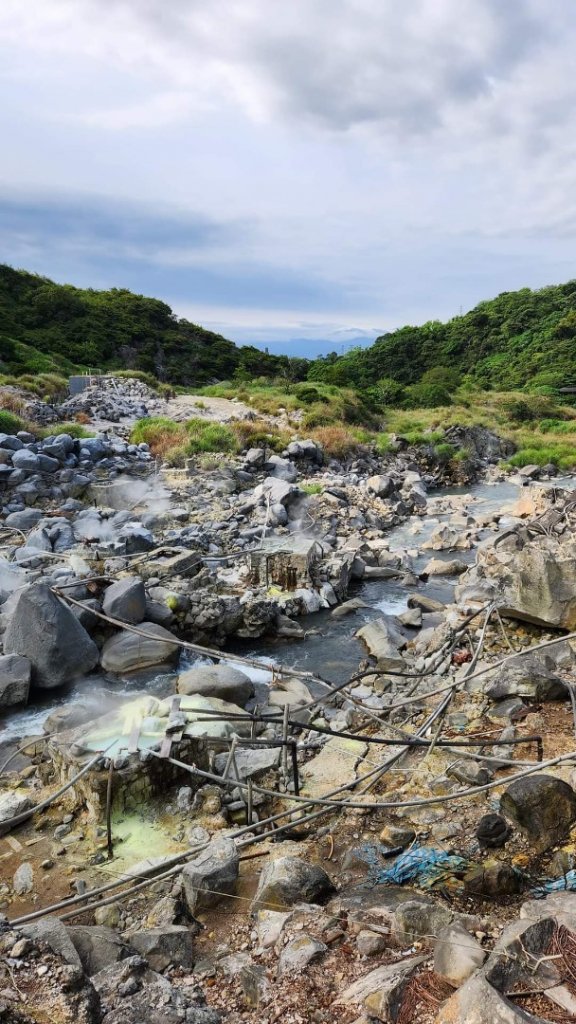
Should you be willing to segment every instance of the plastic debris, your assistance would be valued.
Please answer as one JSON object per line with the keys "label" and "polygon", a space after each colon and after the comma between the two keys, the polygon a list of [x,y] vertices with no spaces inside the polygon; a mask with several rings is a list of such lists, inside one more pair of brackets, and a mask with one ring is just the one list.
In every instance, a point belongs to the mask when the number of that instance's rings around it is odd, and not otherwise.
{"label": "plastic debris", "polygon": [[441,882],[455,881],[455,877],[464,874],[469,866],[469,861],[458,855],[448,853],[444,850],[430,847],[411,847],[413,848],[400,855],[392,867],[378,873],[378,884],[387,884],[404,885],[408,883],[415,883],[423,887],[431,887]]}
{"label": "plastic debris", "polygon": [[531,894],[536,897],[544,898],[547,894],[558,891],[572,891],[576,890],[576,870],[569,871],[557,878],[548,880],[531,890]]}

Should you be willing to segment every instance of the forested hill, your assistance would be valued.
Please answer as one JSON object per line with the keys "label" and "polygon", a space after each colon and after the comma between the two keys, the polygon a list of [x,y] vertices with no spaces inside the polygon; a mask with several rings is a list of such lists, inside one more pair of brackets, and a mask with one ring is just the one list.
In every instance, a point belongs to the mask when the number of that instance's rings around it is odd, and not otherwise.
{"label": "forested hill", "polygon": [[489,301],[482,302],[469,312],[444,323],[432,321],[418,327],[406,326],[378,338],[371,347],[352,351],[341,357],[332,355],[315,361],[309,377],[331,383],[368,388],[380,381],[382,390],[394,398],[395,385],[420,388],[421,384],[445,385],[449,390],[466,381],[475,387],[505,390],[524,388],[537,390],[548,385],[553,388],[571,383],[576,385],[576,280],[534,291],[527,288],[514,292],[506,292]]}
{"label": "forested hill", "polygon": [[59,284],[42,277],[0,264],[0,373],[17,375],[44,372],[67,373],[75,369],[132,369],[144,371],[170,383],[199,386],[234,376],[248,378],[283,375],[295,380],[304,379],[309,365],[308,360],[270,355],[252,346],[239,347],[223,337],[176,316],[168,305],[161,301],[134,294],[124,288],[100,291]]}

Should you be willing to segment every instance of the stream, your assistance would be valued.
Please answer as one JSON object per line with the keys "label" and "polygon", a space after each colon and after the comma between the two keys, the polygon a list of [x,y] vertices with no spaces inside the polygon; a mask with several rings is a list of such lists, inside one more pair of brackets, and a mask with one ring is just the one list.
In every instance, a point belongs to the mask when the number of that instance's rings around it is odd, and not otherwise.
{"label": "stream", "polygon": [[[266,639],[238,641],[228,646],[229,655],[224,662],[235,666],[234,654],[251,657],[266,663],[280,663],[317,674],[335,683],[342,682],[354,673],[366,652],[361,643],[354,635],[363,625],[384,613],[399,614],[406,610],[409,597],[416,592],[446,603],[451,603],[458,577],[434,576],[428,582],[406,587],[400,579],[371,579],[354,583],[350,588],[348,598],[359,598],[369,605],[341,618],[334,618],[328,609],[298,619],[307,632],[306,639]],[[145,692],[164,697],[174,692],[174,677],[180,671],[209,660],[183,650],[178,667],[159,673],[157,668],[138,673],[132,680],[93,675],[79,680],[64,690],[43,691],[26,707],[8,714],[0,723],[0,748],[19,738],[42,734],[44,721],[55,709],[77,701],[93,701],[95,715],[104,714],[123,699]],[[494,483],[483,482],[464,488],[446,488],[428,495],[433,506],[438,499],[467,498],[458,507],[438,514],[432,511],[413,516],[386,534],[391,551],[409,551],[414,573],[419,574],[431,558],[450,560],[454,558],[472,564],[477,549],[450,551],[421,551],[421,545],[427,541],[440,523],[449,521],[454,513],[501,513],[500,527],[507,525],[507,512],[517,500],[523,488],[517,479]],[[250,675],[256,686],[257,699],[262,700],[271,675],[263,665],[262,671],[247,668],[240,664],[238,668]],[[576,486],[576,477],[557,478],[552,486]],[[488,537],[494,532],[488,529],[481,531],[480,538]]]}

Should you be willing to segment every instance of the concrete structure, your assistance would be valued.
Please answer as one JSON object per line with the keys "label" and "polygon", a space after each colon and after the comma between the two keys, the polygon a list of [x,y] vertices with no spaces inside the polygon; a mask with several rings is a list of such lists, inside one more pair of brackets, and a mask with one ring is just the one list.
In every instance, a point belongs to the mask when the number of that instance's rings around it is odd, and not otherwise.
{"label": "concrete structure", "polygon": [[314,566],[321,556],[319,543],[312,538],[301,537],[274,538],[263,542],[262,549],[250,553],[249,558],[250,578],[252,585],[264,587],[277,587],[284,591],[293,591],[300,588],[309,588],[314,585],[313,574]]}

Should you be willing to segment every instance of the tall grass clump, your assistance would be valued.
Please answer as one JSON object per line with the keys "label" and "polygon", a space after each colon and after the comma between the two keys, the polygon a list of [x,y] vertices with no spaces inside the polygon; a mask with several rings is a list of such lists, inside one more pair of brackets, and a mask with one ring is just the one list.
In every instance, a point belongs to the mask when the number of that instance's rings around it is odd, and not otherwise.
{"label": "tall grass clump", "polygon": [[164,458],[169,451],[179,445],[184,445],[187,441],[187,434],[185,425],[178,423],[166,417],[160,416],[156,417],[146,417],[136,422],[131,432],[130,439],[132,443],[137,444],[144,443],[148,444],[153,455],[158,458]]}
{"label": "tall grass clump", "polygon": [[325,453],[330,457],[338,459],[344,458],[356,452],[359,447],[359,443],[350,431],[344,427],[334,425],[320,426],[312,432],[311,437],[320,444]]}
{"label": "tall grass clump", "polygon": [[236,436],[231,428],[221,423],[199,419],[192,419],[185,424],[189,439],[187,444],[188,454],[215,452],[235,452],[239,450],[239,443]]}

